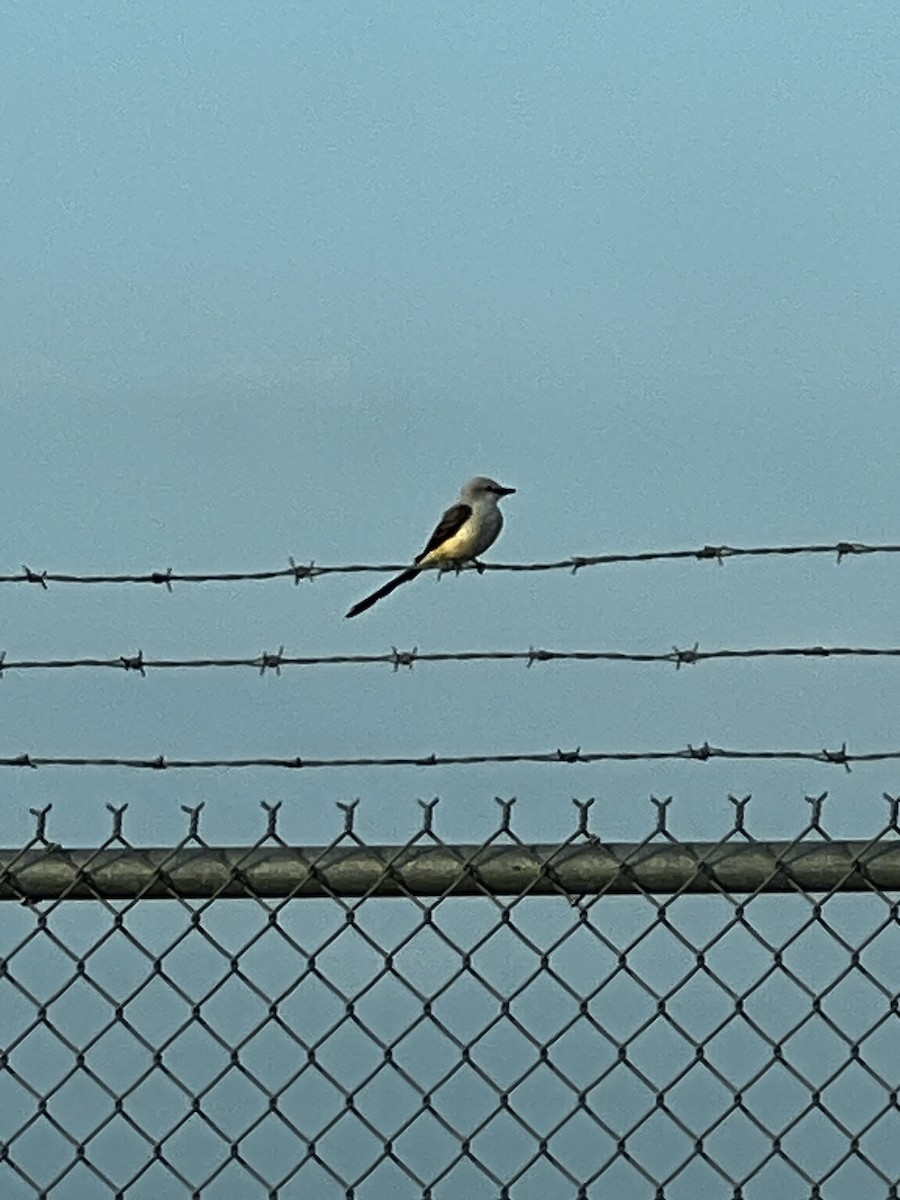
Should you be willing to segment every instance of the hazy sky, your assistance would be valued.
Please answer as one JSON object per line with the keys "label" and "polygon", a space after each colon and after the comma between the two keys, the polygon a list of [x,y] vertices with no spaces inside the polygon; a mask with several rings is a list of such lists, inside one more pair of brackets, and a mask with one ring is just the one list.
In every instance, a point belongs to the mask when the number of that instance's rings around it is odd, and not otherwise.
{"label": "hazy sky", "polygon": [[[485,471],[518,488],[495,558],[506,561],[705,544],[897,539],[898,341],[898,49],[893,12],[884,4],[465,4],[424,11],[421,5],[150,3],[16,6],[1,17],[4,160],[2,203],[3,570],[244,569],[300,562],[401,561],[416,551],[464,478]],[[253,674],[7,676],[2,691],[4,753],[328,755],[677,747],[690,741],[756,747],[898,746],[895,663],[769,662],[670,667],[484,665],[297,669],[262,679]],[[341,616],[371,578],[161,590],[4,587],[1,645],[8,656],[253,654],[282,645],[291,653],[529,647],[667,650],[672,644],[897,643],[895,562],[884,558],[649,565],[554,575],[490,575],[416,584],[350,625]],[[863,833],[883,816],[882,791],[898,788],[897,769],[678,765],[216,776],[5,772],[9,837],[28,829],[27,806],[54,800],[58,833],[90,840],[106,826],[99,800],[132,801],[135,834],[166,839],[180,821],[179,803],[206,799],[211,832],[236,841],[257,830],[256,799],[284,798],[298,840],[326,836],[333,799],[361,795],[368,829],[382,837],[408,829],[419,793],[446,795],[445,820],[473,837],[493,815],[493,793],[517,794],[533,837],[564,829],[571,795],[599,795],[608,834],[644,831],[649,793],[676,794],[682,831],[712,837],[729,818],[727,791],[754,791],[769,832],[804,820],[803,793],[832,789],[833,815]]]}
{"label": "hazy sky", "polygon": [[[232,0],[84,0],[63,5],[13,3],[0,13],[0,431],[0,572],[216,571],[409,559],[468,476],[484,472],[513,487],[497,562],[726,544],[900,540],[898,367],[900,50],[895,10],[885,2],[610,3],[237,3]],[[335,757],[679,748],[693,742],[752,749],[899,748],[898,660],[712,662],[681,670],[655,665],[479,663],[286,669],[282,672],[6,673],[0,686],[0,755]],[[16,658],[254,656],[265,650],[309,654],[548,648],[646,651],[801,644],[899,645],[896,558],[661,563],[550,574],[485,574],[416,582],[351,624],[342,615],[374,577],[160,588],[1,587],[0,650]],[[496,796],[517,796],[516,827],[525,839],[549,842],[574,828],[572,797],[597,797],[592,822],[606,838],[645,836],[653,822],[649,795],[674,796],[669,825],[681,837],[718,838],[733,820],[727,794],[755,794],[749,824],[761,836],[794,836],[810,816],[802,796],[830,791],[825,821],[835,835],[872,836],[888,815],[881,793],[900,791],[899,767],[708,763],[183,774],[43,769],[2,772],[5,845],[22,843],[34,825],[28,809],[54,803],[50,834],[67,844],[92,844],[110,829],[105,803],[130,803],[126,830],[134,841],[167,844],[186,828],[181,805],[203,802],[209,839],[239,844],[263,833],[259,801],[283,801],[282,832],[295,843],[327,841],[341,826],[334,802],[360,797],[359,831],[371,840],[407,839],[420,821],[417,797],[442,796],[437,825],[447,839],[480,840],[497,826]],[[82,910],[71,916],[71,938],[98,936]],[[164,912],[153,910],[143,936],[165,940]],[[625,906],[604,909],[609,927],[628,920]],[[165,1030],[178,1018],[149,1003]]]}

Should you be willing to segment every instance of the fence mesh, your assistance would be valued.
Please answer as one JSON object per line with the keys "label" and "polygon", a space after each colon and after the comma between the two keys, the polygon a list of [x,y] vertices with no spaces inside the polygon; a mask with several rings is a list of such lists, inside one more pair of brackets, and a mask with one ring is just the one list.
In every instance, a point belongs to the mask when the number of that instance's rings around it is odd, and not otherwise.
{"label": "fence mesh", "polygon": [[682,843],[668,831],[666,802],[656,801],[657,825],[642,843],[605,844],[589,829],[589,802],[579,805],[570,839],[536,848],[518,840],[512,802],[501,802],[496,833],[478,846],[447,845],[438,834],[434,803],[423,805],[422,825],[405,846],[367,846],[356,833],[354,805],[345,806],[341,834],[328,846],[296,848],[280,839],[276,805],[256,846],[215,848],[203,841],[200,808],[190,810],[184,841],[162,850],[130,846],[118,808],[107,843],[87,850],[54,845],[43,809],[31,844],[0,852],[0,893],[6,900],[0,960],[0,1192],[6,1200],[35,1197],[516,1197],[828,1197],[897,1197],[900,1157],[898,985],[900,974],[898,801],[889,796],[886,824],[862,841],[832,840],[817,796],[807,825],[792,842],[763,842],[746,827],[746,799],[734,801],[734,825],[719,843]]}

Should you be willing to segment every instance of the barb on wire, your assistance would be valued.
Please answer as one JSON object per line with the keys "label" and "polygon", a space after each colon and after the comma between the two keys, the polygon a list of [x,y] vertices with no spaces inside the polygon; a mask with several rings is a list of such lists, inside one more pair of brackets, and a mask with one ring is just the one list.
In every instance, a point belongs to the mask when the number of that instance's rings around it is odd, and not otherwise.
{"label": "barb on wire", "polygon": [[777,658],[824,658],[867,657],[900,658],[900,647],[868,647],[822,646],[731,648],[703,650],[696,641],[692,646],[658,653],[596,650],[566,651],[530,647],[527,651],[486,650],[425,652],[418,649],[404,650],[392,646],[390,652],[374,654],[287,655],[282,644],[277,651],[242,657],[157,659],[144,656],[144,651],[101,658],[90,657],[61,659],[9,659],[6,651],[0,651],[0,677],[10,671],[47,671],[73,669],[110,669],[134,673],[146,678],[147,671],[228,668],[252,668],[262,675],[270,671],[280,676],[284,667],[298,667],[383,664],[390,666],[395,674],[402,667],[410,670],[419,663],[474,662],[499,662],[522,663],[529,669],[537,663],[560,662],[600,662],[674,665],[676,669],[705,661]]}
{"label": "barb on wire", "polygon": [[[724,545],[706,545],[700,548],[599,555],[573,555],[559,560],[518,563],[492,563],[462,564],[453,570],[477,570],[479,574],[486,572],[530,572],[567,571],[574,575],[586,567],[678,560],[714,561],[721,566],[727,558],[812,555],[833,556],[838,563],[851,556],[900,553],[900,545],[838,541],[833,543],[739,547]],[[24,564],[21,573],[0,575],[0,584],[31,583],[46,591],[50,583],[95,585],[106,584],[141,584],[162,585],[171,592],[173,583],[226,583],[291,579],[295,584],[327,575],[370,573],[396,573],[407,568],[409,563],[317,566],[313,560],[307,565],[300,564],[290,556],[287,567],[264,570],[215,572],[176,572],[171,568],[140,573],[80,574],[33,570]]]}
{"label": "barb on wire", "polygon": [[558,748],[550,752],[498,753],[441,756],[435,753],[413,756],[343,758],[320,759],[303,757],[254,757],[223,759],[185,759],[169,758],[161,754],[151,758],[43,756],[26,753],[0,758],[0,767],[23,767],[34,769],[45,767],[116,767],[155,770],[179,770],[249,768],[278,768],[292,770],[325,768],[394,767],[425,767],[520,763],[549,764],[574,764],[652,762],[683,760],[705,762],[715,759],[747,761],[804,761],[843,766],[848,773],[852,764],[900,760],[900,749],[856,753],[848,751],[846,741],[836,750],[741,750],[714,746],[705,742],[674,750],[622,751],[583,751],[580,746],[570,750]]}

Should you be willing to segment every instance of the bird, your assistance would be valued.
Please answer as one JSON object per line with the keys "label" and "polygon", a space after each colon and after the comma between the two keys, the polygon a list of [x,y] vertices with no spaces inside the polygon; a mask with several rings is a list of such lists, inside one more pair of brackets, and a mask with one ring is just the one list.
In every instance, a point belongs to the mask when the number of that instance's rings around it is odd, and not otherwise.
{"label": "bird", "polygon": [[501,498],[515,493],[515,488],[505,487],[487,476],[475,476],[462,487],[458,502],[446,510],[422,552],[414,559],[414,564],[354,605],[346,614],[346,618],[353,618],[364,612],[403,584],[414,580],[423,569],[452,566],[475,560],[494,543],[502,528],[503,518],[498,503]]}

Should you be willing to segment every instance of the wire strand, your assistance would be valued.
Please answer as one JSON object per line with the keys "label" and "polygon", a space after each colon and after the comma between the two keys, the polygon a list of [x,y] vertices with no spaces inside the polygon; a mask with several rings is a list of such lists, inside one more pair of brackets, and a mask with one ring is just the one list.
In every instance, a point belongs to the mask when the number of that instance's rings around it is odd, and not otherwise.
{"label": "wire strand", "polygon": [[115,767],[148,770],[190,770],[252,768],[310,769],[360,767],[429,767],[519,763],[562,764],[617,762],[625,763],[682,760],[704,762],[716,759],[751,761],[809,761],[842,766],[849,772],[851,764],[900,760],[900,749],[858,753],[849,753],[844,742],[838,750],[740,750],[717,747],[705,742],[701,745],[674,750],[626,751],[590,751],[557,749],[549,752],[440,756],[434,753],[422,756],[339,758],[322,759],[297,757],[255,757],[224,759],[170,759],[163,755],[152,758],[57,756],[34,756],[27,754],[0,758],[0,767],[15,767],[35,769],[43,767]]}
{"label": "wire strand", "polygon": [[373,654],[296,655],[286,654],[282,645],[277,652],[263,651],[260,655],[237,657],[168,658],[146,657],[140,649],[136,654],[107,657],[75,657],[64,659],[8,659],[5,652],[0,652],[0,677],[7,672],[89,669],[109,669],[136,673],[143,677],[148,671],[250,668],[261,674],[272,671],[279,675],[282,667],[298,667],[389,664],[396,673],[401,667],[411,669],[418,663],[441,663],[494,662],[523,663],[527,667],[546,662],[597,662],[674,665],[676,669],[705,661],[780,658],[900,658],[900,647],[865,647],[821,646],[730,648],[701,650],[695,642],[691,647],[661,652],[638,652],[595,650],[566,651],[533,648],[523,651],[487,650],[424,652],[417,648]]}
{"label": "wire strand", "polygon": [[[476,569],[480,572],[528,572],[569,571],[572,575],[586,567],[629,564],[676,560],[713,560],[722,565],[727,558],[812,555],[834,556],[838,562],[849,556],[900,554],[900,545],[840,541],[835,543],[747,547],[712,545],[691,549],[583,556],[577,555],[553,561],[514,563],[461,564],[448,571]],[[0,584],[35,584],[45,591],[51,583],[82,585],[162,585],[170,592],[174,583],[238,583],[291,578],[295,584],[324,576],[366,573],[393,573],[408,569],[409,563],[387,564],[316,565],[314,561],[304,566],[290,557],[288,567],[264,570],[215,572],[177,572],[170,568],[141,573],[79,574],[34,570],[23,564],[21,573],[0,575]]]}

